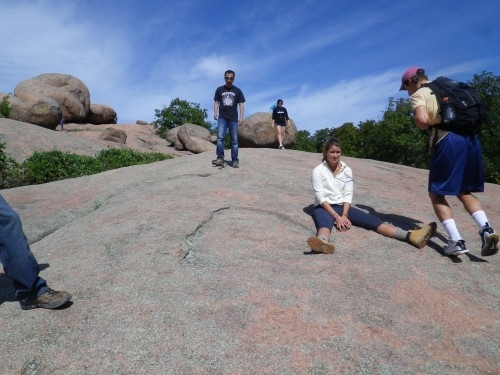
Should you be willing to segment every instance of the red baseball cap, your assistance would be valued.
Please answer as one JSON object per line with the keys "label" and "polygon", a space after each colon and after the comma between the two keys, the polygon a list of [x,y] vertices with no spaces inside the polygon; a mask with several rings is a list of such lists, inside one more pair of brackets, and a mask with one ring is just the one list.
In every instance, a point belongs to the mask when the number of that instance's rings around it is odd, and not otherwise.
{"label": "red baseball cap", "polygon": [[401,85],[399,91],[405,90],[404,89],[404,85],[405,81],[414,77],[417,75],[417,71],[422,68],[415,66],[409,68],[403,73],[402,78]]}

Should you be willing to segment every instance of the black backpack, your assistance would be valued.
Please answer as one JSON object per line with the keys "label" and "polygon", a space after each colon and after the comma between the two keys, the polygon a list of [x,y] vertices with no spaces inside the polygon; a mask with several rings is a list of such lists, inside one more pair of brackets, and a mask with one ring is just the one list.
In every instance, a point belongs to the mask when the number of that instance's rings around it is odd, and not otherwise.
{"label": "black backpack", "polygon": [[477,133],[486,119],[486,114],[485,109],[475,89],[462,82],[457,82],[451,79],[444,77],[439,77],[434,80],[423,85],[429,87],[436,96],[440,110],[442,121],[437,127],[444,130],[452,131],[458,133]]}

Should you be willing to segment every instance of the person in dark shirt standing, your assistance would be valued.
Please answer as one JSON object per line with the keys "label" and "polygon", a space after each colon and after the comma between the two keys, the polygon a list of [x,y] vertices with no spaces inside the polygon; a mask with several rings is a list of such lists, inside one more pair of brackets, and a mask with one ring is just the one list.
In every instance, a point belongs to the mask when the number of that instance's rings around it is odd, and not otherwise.
{"label": "person in dark shirt standing", "polygon": [[287,109],[283,105],[283,100],[278,98],[277,105],[273,110],[272,117],[272,126],[276,128],[278,133],[279,149],[285,149],[283,143],[285,128],[288,125],[290,125],[290,121],[288,116]]}
{"label": "person in dark shirt standing", "polygon": [[215,166],[224,166],[224,140],[227,133],[229,131],[231,142],[231,152],[232,166],[239,169],[238,148],[238,126],[242,126],[243,120],[245,98],[242,91],[237,87],[233,85],[235,74],[233,70],[227,70],[224,75],[225,85],[218,87],[215,92],[214,99],[214,118],[218,123],[218,131],[216,153],[217,159],[212,162]]}

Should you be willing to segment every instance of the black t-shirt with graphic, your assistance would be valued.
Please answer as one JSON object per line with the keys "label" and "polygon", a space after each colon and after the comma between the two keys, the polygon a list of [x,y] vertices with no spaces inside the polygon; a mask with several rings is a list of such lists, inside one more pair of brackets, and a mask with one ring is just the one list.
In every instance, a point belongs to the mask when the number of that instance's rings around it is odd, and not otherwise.
{"label": "black t-shirt with graphic", "polygon": [[278,106],[273,109],[272,118],[275,122],[275,124],[286,126],[286,121],[289,120],[288,114],[286,108],[282,106],[280,107]]}
{"label": "black t-shirt with graphic", "polygon": [[238,103],[245,103],[245,98],[242,92],[238,87],[234,86],[228,88],[225,86],[221,86],[216,89],[214,97],[214,101],[219,102],[219,117],[228,121],[238,121]]}

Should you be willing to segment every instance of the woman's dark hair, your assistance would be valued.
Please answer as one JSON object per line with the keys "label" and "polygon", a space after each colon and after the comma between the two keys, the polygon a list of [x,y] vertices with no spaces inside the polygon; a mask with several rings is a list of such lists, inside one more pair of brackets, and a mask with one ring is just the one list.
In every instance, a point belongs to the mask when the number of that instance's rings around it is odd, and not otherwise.
{"label": "woman's dark hair", "polygon": [[341,141],[337,138],[331,138],[326,142],[325,143],[323,149],[323,161],[325,161],[326,160],[324,155],[325,155],[328,150],[333,146],[336,146],[342,149]]}

